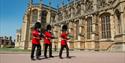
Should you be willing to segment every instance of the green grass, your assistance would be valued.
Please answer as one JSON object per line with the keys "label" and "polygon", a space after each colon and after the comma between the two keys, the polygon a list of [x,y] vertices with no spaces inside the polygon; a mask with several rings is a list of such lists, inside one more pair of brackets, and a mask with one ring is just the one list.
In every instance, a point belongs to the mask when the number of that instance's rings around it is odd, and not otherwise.
{"label": "green grass", "polygon": [[26,50],[17,48],[0,48],[0,51],[4,51],[11,52],[30,52],[30,50]]}

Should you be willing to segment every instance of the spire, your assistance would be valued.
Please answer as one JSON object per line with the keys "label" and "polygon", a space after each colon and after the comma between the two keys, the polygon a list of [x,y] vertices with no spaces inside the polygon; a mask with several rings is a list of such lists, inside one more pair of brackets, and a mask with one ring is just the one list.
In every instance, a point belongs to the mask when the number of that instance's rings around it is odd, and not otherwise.
{"label": "spire", "polygon": [[63,7],[64,5],[64,0],[61,0],[62,4]]}
{"label": "spire", "polygon": [[42,5],[42,0],[40,0],[40,4]]}
{"label": "spire", "polygon": [[64,7],[64,0],[61,0],[62,5],[61,6],[63,11]]}
{"label": "spire", "polygon": [[33,1],[34,0],[29,0],[29,5],[32,5]]}
{"label": "spire", "polygon": [[49,0],[49,11],[51,7],[51,0]]}
{"label": "spire", "polygon": [[40,0],[40,6],[42,9],[42,1],[44,0]]}
{"label": "spire", "polygon": [[51,0],[49,0],[49,6],[51,6]]}

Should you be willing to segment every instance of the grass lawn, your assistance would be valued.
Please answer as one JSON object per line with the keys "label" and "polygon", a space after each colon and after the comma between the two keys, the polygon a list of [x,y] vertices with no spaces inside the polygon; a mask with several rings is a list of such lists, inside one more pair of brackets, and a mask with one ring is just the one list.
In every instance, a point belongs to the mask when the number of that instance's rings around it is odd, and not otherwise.
{"label": "grass lawn", "polygon": [[30,50],[26,50],[17,48],[0,48],[0,51],[5,52],[3,51],[8,52],[30,52]]}

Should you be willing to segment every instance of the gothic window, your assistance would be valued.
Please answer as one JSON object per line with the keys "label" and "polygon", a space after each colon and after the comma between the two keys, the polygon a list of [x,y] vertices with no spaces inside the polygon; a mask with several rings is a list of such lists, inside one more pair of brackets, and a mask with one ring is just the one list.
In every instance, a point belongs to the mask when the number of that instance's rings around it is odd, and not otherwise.
{"label": "gothic window", "polygon": [[42,11],[41,18],[41,22],[43,26],[45,25],[46,21],[47,11]]}
{"label": "gothic window", "polygon": [[101,33],[102,39],[111,38],[111,34],[110,23],[110,15],[104,15],[102,16],[101,17],[101,31],[102,35]]}
{"label": "gothic window", "polygon": [[36,10],[33,10],[32,17],[32,21],[33,23],[37,21],[38,17],[38,10],[34,9]]}
{"label": "gothic window", "polygon": [[90,18],[87,18],[87,39],[91,39],[92,27],[92,17],[88,17]]}
{"label": "gothic window", "polygon": [[79,21],[77,21],[76,24],[76,39],[78,39],[79,29]]}

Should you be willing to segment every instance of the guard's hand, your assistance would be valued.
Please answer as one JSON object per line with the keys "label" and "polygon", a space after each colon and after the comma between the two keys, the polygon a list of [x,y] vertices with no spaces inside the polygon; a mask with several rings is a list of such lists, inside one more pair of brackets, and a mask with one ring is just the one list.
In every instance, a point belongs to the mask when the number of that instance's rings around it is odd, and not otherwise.
{"label": "guard's hand", "polygon": [[41,37],[43,37],[44,39],[45,36],[41,31],[40,36]]}

